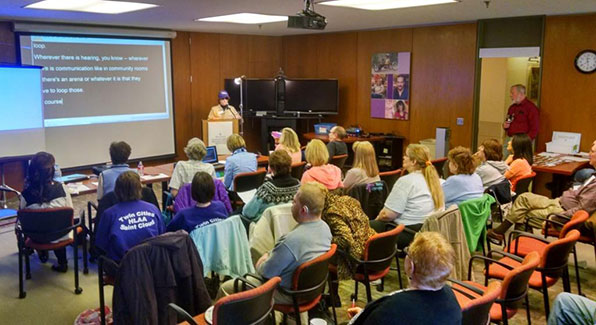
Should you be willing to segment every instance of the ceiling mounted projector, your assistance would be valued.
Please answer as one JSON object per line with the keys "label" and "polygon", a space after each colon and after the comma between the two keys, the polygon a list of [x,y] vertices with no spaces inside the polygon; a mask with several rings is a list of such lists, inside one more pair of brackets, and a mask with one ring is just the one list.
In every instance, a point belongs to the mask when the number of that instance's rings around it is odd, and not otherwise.
{"label": "ceiling mounted projector", "polygon": [[297,14],[296,16],[288,16],[288,28],[312,29],[317,30],[322,30],[326,27],[327,23],[327,18],[319,14],[314,11],[314,3],[310,0],[305,0],[305,9]]}

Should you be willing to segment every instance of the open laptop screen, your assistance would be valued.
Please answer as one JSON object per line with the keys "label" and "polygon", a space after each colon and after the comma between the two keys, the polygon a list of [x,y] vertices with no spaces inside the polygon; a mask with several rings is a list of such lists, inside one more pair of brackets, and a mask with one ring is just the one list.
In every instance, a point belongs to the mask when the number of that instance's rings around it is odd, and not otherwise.
{"label": "open laptop screen", "polygon": [[202,161],[206,163],[217,163],[218,161],[218,157],[217,150],[215,146],[209,146],[208,145],[206,154]]}

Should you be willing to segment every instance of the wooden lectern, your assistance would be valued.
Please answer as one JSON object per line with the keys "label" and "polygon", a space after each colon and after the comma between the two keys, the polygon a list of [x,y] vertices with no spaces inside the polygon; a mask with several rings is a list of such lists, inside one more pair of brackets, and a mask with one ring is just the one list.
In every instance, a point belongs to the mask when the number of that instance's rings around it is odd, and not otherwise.
{"label": "wooden lectern", "polygon": [[219,155],[231,154],[228,149],[226,143],[227,139],[230,135],[238,133],[238,119],[223,119],[221,120],[202,120],[202,126],[203,140],[207,146],[216,146]]}

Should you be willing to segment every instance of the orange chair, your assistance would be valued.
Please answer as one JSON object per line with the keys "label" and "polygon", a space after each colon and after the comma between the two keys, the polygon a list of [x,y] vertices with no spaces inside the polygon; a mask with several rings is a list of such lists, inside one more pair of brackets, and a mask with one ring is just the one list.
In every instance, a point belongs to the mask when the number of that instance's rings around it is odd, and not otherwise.
{"label": "orange chair", "polygon": [[[460,286],[452,286],[452,289],[462,309],[462,325],[484,325],[489,323],[490,311],[495,301],[501,293],[501,284],[497,281],[491,282],[484,292],[476,287],[474,286],[470,286],[462,282],[453,280],[453,282]],[[462,289],[463,286],[466,289]]]}
{"label": "orange chair", "polygon": [[398,278],[400,274],[399,262],[397,256],[397,236],[404,230],[405,226],[401,224],[392,229],[372,236],[367,240],[363,254],[362,260],[355,259],[347,253],[347,258],[357,265],[356,271],[353,276],[355,283],[355,290],[352,299],[357,299],[358,293],[358,283],[360,282],[364,284],[366,288],[367,300],[368,302],[372,301],[370,282],[383,278],[389,273],[392,260],[396,256]]}
{"label": "orange chair", "polygon": [[380,178],[383,182],[384,180],[387,185],[388,193],[390,193],[395,183],[403,174],[403,173],[402,169],[399,169],[395,170],[383,172],[380,172],[379,175]]}
{"label": "orange chair", "polygon": [[266,174],[267,173],[265,169],[259,169],[258,171],[252,172],[238,173],[240,174],[235,175],[233,182],[234,186],[234,190],[237,192],[243,192],[252,190],[257,188],[263,184]]}
{"label": "orange chair", "polygon": [[[246,324],[250,325],[263,324],[272,311],[273,305],[273,294],[281,281],[281,277],[273,277],[260,286],[224,297],[217,301],[213,309],[212,318],[212,322],[208,323],[205,318],[205,313],[193,317],[184,310],[175,304],[171,303],[168,306],[173,309],[186,321],[181,324],[189,324],[193,325],[204,324],[211,324],[215,325],[222,324]],[[242,278],[235,279],[235,287],[242,281],[244,286],[252,286],[249,282]]]}
{"label": "orange chair", "polygon": [[291,176],[296,179],[301,180],[305,167],[306,163],[305,161],[301,161],[303,162],[296,163],[291,165]]}
{"label": "orange chair", "polygon": [[[58,208],[32,209],[22,209],[17,212],[17,224],[15,228],[17,239],[19,263],[19,298],[26,298],[26,291],[24,290],[23,271],[23,258],[25,262],[26,279],[31,279],[29,252],[33,250],[45,251],[58,249],[72,246],[74,254],[74,268],[75,294],[79,294],[83,291],[79,284],[78,249],[79,241],[79,234],[85,233],[85,216],[82,210],[78,223],[74,224],[74,212],[72,208],[66,207]],[[83,235],[82,240],[83,251],[84,273],[88,274],[86,242],[85,236]],[[58,242],[52,242],[70,233],[71,233],[72,231],[72,238],[65,239]]]}
{"label": "orange chair", "polygon": [[[540,263],[530,278],[529,285],[532,288],[542,292],[543,296],[546,316],[548,317],[549,313],[549,305],[548,288],[555,284],[562,277],[564,292],[570,292],[568,268],[568,257],[580,235],[578,230],[571,230],[564,238],[558,239],[550,243],[539,253],[540,257]],[[490,265],[486,271],[486,276],[492,278],[503,279],[509,270],[505,265],[515,267],[520,265],[522,258],[513,254],[501,252],[504,257],[500,259],[498,265]]]}
{"label": "orange chair", "polygon": [[540,262],[540,257],[538,253],[532,252],[525,257],[522,262],[515,266],[508,265],[498,260],[492,258],[492,254],[508,254],[504,252],[491,251],[489,257],[478,255],[473,256],[469,263],[468,281],[459,282],[461,281],[450,280],[454,283],[452,286],[453,291],[462,309],[470,304],[475,305],[471,301],[475,299],[481,299],[480,297],[488,294],[489,289],[488,280],[486,276],[484,286],[474,282],[470,281],[473,259],[482,259],[485,263],[485,271],[490,268],[493,264],[499,265],[506,270],[502,279],[500,292],[495,301],[497,304],[491,305],[489,314],[491,322],[508,324],[508,319],[514,316],[518,312],[519,301],[525,300],[526,313],[528,324],[531,324],[530,314],[528,300],[528,283],[532,275]]}
{"label": "orange chair", "polygon": [[332,244],[330,250],[316,258],[302,264],[294,271],[292,279],[292,285],[291,289],[286,289],[282,287],[278,288],[279,292],[292,297],[293,304],[274,304],[273,309],[284,314],[284,320],[286,320],[287,314],[294,313],[295,315],[297,324],[301,325],[300,317],[300,313],[308,311],[315,307],[319,302],[322,296],[328,277],[328,273],[329,261],[335,253],[337,248],[337,244]]}
{"label": "orange chair", "polygon": [[[565,237],[572,229],[577,229],[587,220],[589,216],[586,211],[578,210],[566,224],[551,219],[551,216],[555,217],[560,215],[553,214],[549,215],[545,221],[545,226],[542,231],[545,236],[544,238],[528,233],[525,233],[514,231],[509,235],[509,243],[507,251],[514,254],[522,257],[533,251],[542,252],[550,242],[546,238],[549,232],[552,234],[556,233],[558,238],[561,239]],[[574,258],[575,270],[578,289],[578,292],[581,296],[581,290],[580,277],[575,246],[574,244],[572,251]],[[517,234],[521,233],[522,235],[512,240],[513,234]],[[561,231],[557,230],[555,226],[561,227]]]}
{"label": "orange chair", "polygon": [[512,183],[511,189],[516,193],[516,196],[529,191],[529,187],[536,175],[536,174],[537,173],[533,172],[530,174],[522,177],[513,182]]}
{"label": "orange chair", "polygon": [[343,168],[348,157],[347,153],[342,155],[338,155],[331,157],[330,161],[328,162],[336,166],[340,169],[344,169]]}

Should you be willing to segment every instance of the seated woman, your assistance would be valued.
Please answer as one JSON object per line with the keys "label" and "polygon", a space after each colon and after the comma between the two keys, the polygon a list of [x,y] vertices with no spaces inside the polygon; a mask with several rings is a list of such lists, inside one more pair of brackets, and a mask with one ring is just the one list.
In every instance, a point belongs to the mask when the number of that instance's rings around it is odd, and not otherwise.
{"label": "seated woman", "polygon": [[187,161],[178,161],[175,166],[169,185],[172,195],[176,196],[180,187],[186,183],[190,183],[196,173],[201,171],[207,173],[214,178],[216,177],[215,170],[212,164],[201,162],[207,152],[206,147],[202,140],[195,137],[189,140],[184,150],[185,154],[190,159]]}
{"label": "seated woman", "polygon": [[297,135],[293,129],[287,127],[281,130],[281,136],[279,140],[279,144],[275,147],[275,151],[282,150],[286,151],[290,155],[292,164],[299,163],[302,161],[302,153],[300,147],[300,143]]}
{"label": "seated woman", "polygon": [[404,264],[405,271],[410,280],[409,288],[395,292],[369,303],[364,309],[357,307],[348,309],[349,315],[355,315],[349,323],[354,325],[367,324],[396,324],[396,319],[401,324],[462,324],[462,312],[458,302],[450,287],[446,285],[446,281],[454,266],[455,256],[453,248],[441,234],[434,232],[423,232],[417,234],[414,240],[409,247]]}
{"label": "seated woman", "polygon": [[479,164],[474,172],[481,178],[484,189],[486,189],[491,186],[503,182],[505,179],[504,174],[509,168],[507,164],[503,160],[502,162],[503,156],[502,145],[497,139],[487,139],[482,142],[474,156],[477,159]]}
{"label": "seated woman", "polygon": [[469,199],[480,198],[483,194],[484,190],[481,178],[474,173],[475,167],[475,162],[469,149],[459,146],[448,151],[448,163],[449,169],[452,174],[442,185],[446,208],[454,204],[458,204]]}
{"label": "seated woman", "polygon": [[[403,168],[408,169],[408,174],[399,178],[394,185],[391,192],[385,201],[385,205],[375,220],[371,221],[371,226],[378,232],[385,231],[385,222],[393,222],[397,224],[403,224],[408,228],[414,231],[419,231],[428,215],[436,211],[440,211],[444,209],[444,195],[439,181],[439,177],[437,172],[430,160],[430,153],[427,147],[417,144],[411,144],[406,148],[406,153],[403,158]],[[400,249],[406,247],[413,240],[413,236],[410,232],[404,231],[398,237],[398,246]]]}
{"label": "seated woman", "polygon": [[[39,209],[65,207],[73,207],[71,197],[65,186],[61,183],[53,182],[54,172],[55,160],[52,154],[45,152],[38,152],[32,158],[27,170],[27,176],[24,189],[20,199],[20,209]],[[66,248],[55,249],[54,252],[59,263],[52,266],[52,270],[59,272],[67,272],[68,268],[67,263]],[[46,262],[48,258],[48,251],[38,251],[39,257],[42,262]],[[68,238],[68,234],[62,238],[55,239],[57,242]]]}
{"label": "seated woman", "polygon": [[509,169],[504,175],[512,184],[512,189],[514,189],[515,184],[519,179],[532,173],[532,169],[531,166],[533,162],[533,156],[532,141],[527,134],[515,134],[510,142],[512,155],[510,156]]}
{"label": "seated woman", "polygon": [[229,190],[234,191],[233,182],[235,176],[240,173],[249,172],[253,172],[257,170],[257,158],[256,154],[247,152],[246,148],[246,144],[241,135],[234,134],[227,137],[227,148],[232,153],[226,160],[224,172],[224,184]]}
{"label": "seated woman", "polygon": [[358,141],[353,143],[354,158],[353,167],[347,172],[343,182],[345,188],[349,189],[356,185],[367,184],[380,181],[378,165],[377,164],[375,151],[373,145],[367,141],[360,142]]}
{"label": "seated woman", "polygon": [[273,177],[269,180],[264,182],[257,190],[254,196],[243,208],[242,215],[252,221],[257,222],[260,218],[262,214],[268,207],[279,204],[291,202],[294,196],[300,187],[300,181],[292,177],[290,173],[292,160],[285,150],[276,150],[269,157],[269,171]]}
{"label": "seated woman", "polygon": [[141,190],[142,186],[139,175],[131,170],[123,173],[117,178],[114,191],[118,198],[119,203],[109,208],[103,213],[96,232],[95,244],[97,248],[102,250],[110,259],[119,262],[129,249],[135,246],[146,238],[157,236],[164,232],[164,227],[159,209],[152,204],[141,200]]}
{"label": "seated woman", "polygon": [[327,163],[329,159],[329,153],[324,143],[321,140],[315,139],[309,142],[305,149],[306,160],[312,167],[305,171],[301,179],[301,183],[304,184],[314,181],[323,184],[328,190],[334,190],[343,186],[341,170],[337,166]]}
{"label": "seated woman", "polygon": [[167,232],[183,229],[190,233],[194,229],[223,220],[228,217],[228,212],[223,202],[217,201],[212,201],[215,194],[215,186],[212,178],[207,172],[197,172],[192,180],[192,198],[197,202],[195,206],[184,209],[178,212],[167,227]]}

